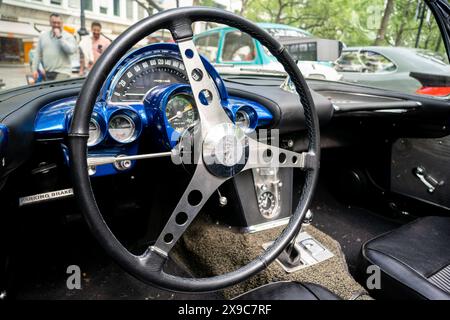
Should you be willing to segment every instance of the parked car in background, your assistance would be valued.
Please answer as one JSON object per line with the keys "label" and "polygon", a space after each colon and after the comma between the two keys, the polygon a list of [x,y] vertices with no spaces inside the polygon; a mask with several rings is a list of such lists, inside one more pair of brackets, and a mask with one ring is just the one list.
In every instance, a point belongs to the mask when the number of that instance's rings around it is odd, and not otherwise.
{"label": "parked car in background", "polygon": [[[263,45],[246,34],[241,32],[234,28],[225,26],[214,28],[199,34],[195,37],[194,41],[200,53],[207,57],[215,66],[220,73],[234,74],[256,73],[284,73],[284,69],[271,54]],[[259,23],[258,25],[280,41],[293,40],[312,39],[313,35],[304,30],[286,25],[269,23]],[[305,77],[310,78],[338,81],[342,77],[331,67],[323,64],[319,61],[309,61],[298,61],[299,68]]]}
{"label": "parked car in background", "polygon": [[[394,90],[411,93],[415,93],[439,96],[446,96],[450,94],[450,88],[445,82],[438,86],[435,83],[432,90],[422,79],[445,76],[450,77],[450,67],[442,57],[431,51],[420,49],[397,47],[349,47],[344,49],[342,54],[339,59],[335,62],[335,68],[343,77],[343,81],[378,87],[380,88]],[[421,77],[421,82],[417,76],[413,77],[415,73],[425,74],[429,77]]]}

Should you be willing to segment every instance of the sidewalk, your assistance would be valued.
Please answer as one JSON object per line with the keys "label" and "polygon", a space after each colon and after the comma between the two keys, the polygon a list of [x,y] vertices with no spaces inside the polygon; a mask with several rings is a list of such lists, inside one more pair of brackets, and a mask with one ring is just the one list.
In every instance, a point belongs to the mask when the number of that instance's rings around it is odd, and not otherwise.
{"label": "sidewalk", "polygon": [[0,64],[0,77],[5,85],[0,90],[4,90],[14,88],[20,86],[27,85],[26,74],[31,74],[30,68],[28,64],[20,65],[8,65]]}

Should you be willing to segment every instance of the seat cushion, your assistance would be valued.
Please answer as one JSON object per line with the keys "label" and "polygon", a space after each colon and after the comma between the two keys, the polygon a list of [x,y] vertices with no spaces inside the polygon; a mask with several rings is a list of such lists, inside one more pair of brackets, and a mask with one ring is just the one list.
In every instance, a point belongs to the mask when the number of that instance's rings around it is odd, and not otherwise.
{"label": "seat cushion", "polygon": [[341,300],[338,296],[322,286],[310,283],[288,282],[275,282],[254,289],[235,298],[237,300]]}
{"label": "seat cushion", "polygon": [[365,243],[362,249],[362,256],[364,260],[363,269],[364,274],[368,265],[377,265],[381,271],[381,289],[371,289],[371,294],[379,298],[409,299],[413,298],[424,299],[450,299],[450,218],[442,217],[426,217],[415,221]]}

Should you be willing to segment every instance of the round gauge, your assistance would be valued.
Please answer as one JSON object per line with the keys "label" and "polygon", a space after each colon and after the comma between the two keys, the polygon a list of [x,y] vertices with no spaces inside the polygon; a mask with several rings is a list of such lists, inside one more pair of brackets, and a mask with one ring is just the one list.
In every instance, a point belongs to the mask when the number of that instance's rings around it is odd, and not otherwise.
{"label": "round gauge", "polygon": [[101,139],[101,129],[98,123],[95,119],[91,119],[89,123],[89,135],[87,143],[87,146],[90,147],[96,145]]}
{"label": "round gauge", "polygon": [[198,115],[193,98],[189,95],[183,93],[179,93],[172,96],[169,100],[166,106],[166,117],[168,122],[177,132],[181,133],[187,129],[195,124],[198,120]]}
{"label": "round gauge", "polygon": [[236,113],[235,118],[235,124],[239,126],[244,132],[248,132],[250,129],[251,121],[248,113],[242,110],[238,110]]}
{"label": "round gauge", "polygon": [[116,83],[111,98],[111,102],[134,101],[142,101],[146,93],[155,86],[174,83],[188,83],[188,80],[184,65],[182,61],[176,58],[159,56],[145,59],[136,62],[126,69]]}
{"label": "round gauge", "polygon": [[108,131],[113,139],[121,143],[125,143],[130,142],[135,139],[136,127],[135,122],[128,116],[124,114],[120,114],[112,117],[110,121],[109,120]]}
{"label": "round gauge", "polygon": [[272,218],[276,216],[277,212],[275,211],[274,210],[276,206],[276,200],[274,194],[268,191],[261,194],[258,199],[258,203],[259,209],[263,217],[268,218]]}

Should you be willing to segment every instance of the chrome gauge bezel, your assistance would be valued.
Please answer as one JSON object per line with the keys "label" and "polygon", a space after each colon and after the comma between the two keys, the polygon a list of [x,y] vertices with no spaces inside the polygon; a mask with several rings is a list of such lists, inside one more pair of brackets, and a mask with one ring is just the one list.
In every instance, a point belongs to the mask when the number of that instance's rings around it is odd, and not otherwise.
{"label": "chrome gauge bezel", "polygon": [[[98,144],[102,139],[102,131],[100,126],[97,120],[93,118],[91,118],[89,124],[89,137],[87,142],[87,146],[90,147],[92,147]],[[91,139],[91,131],[90,127],[92,123],[95,126],[96,130],[98,136],[92,141],[90,141]]]}
{"label": "chrome gauge bezel", "polygon": [[[180,134],[187,130],[191,127],[197,124],[200,120],[195,101],[194,97],[193,97],[191,92],[187,91],[188,92],[182,91],[174,91],[168,98],[164,108],[164,116],[165,120],[169,125],[172,129]],[[179,96],[183,97],[186,100],[192,105],[194,115],[194,119],[193,124],[190,125],[182,130],[178,130],[173,126],[168,117],[168,110],[170,102],[174,99]]]}
{"label": "chrome gauge bezel", "polygon": [[[258,117],[254,109],[250,107],[246,106],[242,106],[235,112],[234,119],[235,124],[241,128],[246,134],[250,133],[254,131],[257,125],[258,119],[257,120]],[[245,126],[237,122],[237,119],[239,114],[243,116],[245,120],[246,124]]]}
{"label": "chrome gauge bezel", "polygon": [[[111,116],[108,122],[108,133],[111,138],[115,141],[119,143],[125,144],[126,143],[130,143],[136,140],[138,133],[136,122],[130,115],[120,112],[122,113],[116,113]],[[130,129],[132,130],[130,134],[127,138],[122,140],[122,139],[115,137],[113,133],[111,131],[111,123],[118,118],[122,118],[129,122],[130,123],[132,128]]]}
{"label": "chrome gauge bezel", "polygon": [[[237,111],[235,115],[235,124],[245,132],[249,131],[250,129],[251,121],[249,116],[248,113],[241,109]],[[240,120],[238,123],[238,116],[241,115],[244,119],[245,126]]]}

